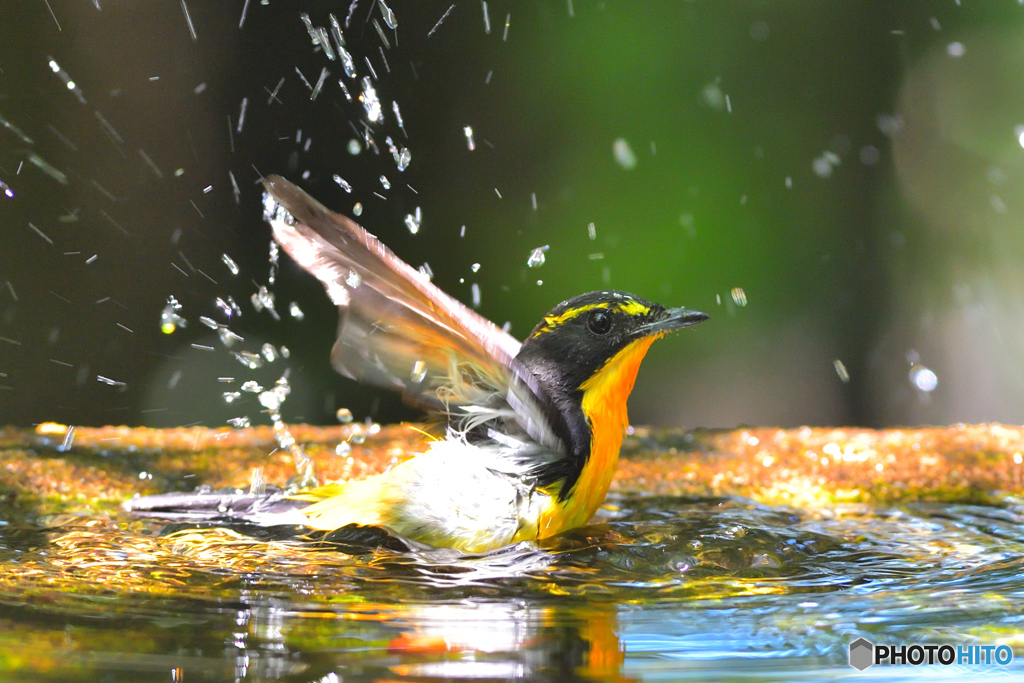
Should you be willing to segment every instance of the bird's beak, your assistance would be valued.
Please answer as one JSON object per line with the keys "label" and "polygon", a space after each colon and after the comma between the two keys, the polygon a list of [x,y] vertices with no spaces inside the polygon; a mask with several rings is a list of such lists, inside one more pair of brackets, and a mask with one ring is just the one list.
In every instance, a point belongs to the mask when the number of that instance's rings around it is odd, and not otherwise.
{"label": "bird's beak", "polygon": [[640,327],[637,331],[637,336],[647,336],[653,334],[663,334],[674,330],[691,326],[708,319],[710,317],[705,313],[684,308],[666,309],[659,318]]}

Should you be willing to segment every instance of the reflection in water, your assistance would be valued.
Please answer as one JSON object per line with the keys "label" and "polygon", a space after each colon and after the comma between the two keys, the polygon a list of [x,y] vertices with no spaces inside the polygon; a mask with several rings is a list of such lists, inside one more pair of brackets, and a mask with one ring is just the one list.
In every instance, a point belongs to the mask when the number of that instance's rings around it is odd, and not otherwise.
{"label": "reflection in water", "polygon": [[125,681],[179,667],[185,680],[338,680],[453,679],[614,680],[700,677],[708,661],[735,675],[826,677],[845,670],[845,646],[855,637],[906,642],[933,640],[1018,646],[1020,574],[1024,569],[1023,519],[1016,508],[920,504],[897,510],[853,506],[808,513],[732,499],[647,498],[614,500],[598,523],[547,541],[542,548],[528,542],[485,555],[467,556],[449,550],[403,549],[394,540],[358,545],[361,536],[308,539],[296,529],[204,528],[125,518],[60,517],[47,528],[15,523],[0,528],[0,598],[8,606],[0,636],[31,644],[31,655],[0,660],[3,672],[51,670],[63,680],[91,680],[101,674]]}

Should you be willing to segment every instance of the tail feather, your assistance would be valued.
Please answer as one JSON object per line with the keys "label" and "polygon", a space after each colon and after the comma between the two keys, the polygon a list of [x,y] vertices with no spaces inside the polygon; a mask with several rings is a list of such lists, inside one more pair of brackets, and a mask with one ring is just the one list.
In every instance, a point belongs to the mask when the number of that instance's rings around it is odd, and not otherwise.
{"label": "tail feather", "polygon": [[213,521],[242,521],[263,524],[299,524],[310,528],[329,531],[353,524],[361,526],[380,526],[383,522],[383,517],[391,502],[386,494],[389,487],[384,474],[366,480],[330,484],[296,494],[288,494],[276,487],[270,487],[261,495],[235,489],[198,491],[190,493],[167,493],[130,499],[123,504],[123,509],[138,515],[174,520],[198,522]]}
{"label": "tail feather", "polygon": [[259,494],[233,489],[219,490],[199,490],[189,493],[167,493],[129,499],[122,506],[125,510],[138,515],[165,519],[196,522],[211,521],[243,521],[264,524],[306,524],[300,511],[306,503],[287,496],[282,489],[268,486],[266,491]]}

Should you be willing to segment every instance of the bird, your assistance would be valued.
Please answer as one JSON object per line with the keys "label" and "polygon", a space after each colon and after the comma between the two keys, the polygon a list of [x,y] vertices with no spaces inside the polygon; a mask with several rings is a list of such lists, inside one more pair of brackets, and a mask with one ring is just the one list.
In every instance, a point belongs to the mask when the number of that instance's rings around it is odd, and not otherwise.
{"label": "bird", "polygon": [[383,473],[360,480],[332,483],[299,492],[274,494],[274,500],[254,507],[237,495],[203,503],[201,495],[165,494],[132,499],[125,507],[139,513],[215,510],[262,523],[287,521],[328,532],[352,525],[381,528],[398,537],[429,546],[482,554],[522,541],[538,541],[586,524],[606,498],[629,422],[626,404],[642,360],[654,340],[709,319],[706,313],[685,308],[667,308],[621,290],[592,291],[563,301],[546,313],[522,343],[433,284],[427,275],[409,265],[354,221],[330,210],[280,175],[265,177],[263,210],[276,242],[306,271],[321,281],[339,312],[338,334],[330,355],[333,368],[345,377],[400,392],[408,403],[422,408],[445,425],[444,437],[429,442],[426,448]]}

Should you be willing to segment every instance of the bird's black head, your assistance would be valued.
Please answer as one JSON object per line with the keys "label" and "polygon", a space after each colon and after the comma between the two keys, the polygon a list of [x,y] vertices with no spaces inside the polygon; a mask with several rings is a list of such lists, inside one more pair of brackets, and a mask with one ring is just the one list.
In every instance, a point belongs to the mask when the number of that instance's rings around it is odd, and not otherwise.
{"label": "bird's black head", "polygon": [[691,326],[708,318],[707,314],[682,308],[669,309],[628,293],[614,290],[592,292],[574,297],[561,303],[551,310],[533,330],[525,341],[517,358],[535,374],[566,393],[575,392],[613,357],[633,342],[651,335],[660,335],[679,328]]}
{"label": "bird's black head", "polygon": [[[567,457],[558,461],[538,478],[542,486],[562,481],[558,499],[568,499],[590,456],[595,430],[616,431],[624,428],[625,404],[640,362],[653,339],[673,330],[695,324],[709,318],[706,314],[682,308],[669,309],[628,293],[619,291],[598,291],[581,295],[563,302],[550,311],[534,329],[524,343],[516,359],[544,386],[551,400],[549,417],[556,432],[567,447]],[[595,408],[598,404],[613,407],[614,416],[604,408]],[[620,430],[614,440],[617,457]]]}

